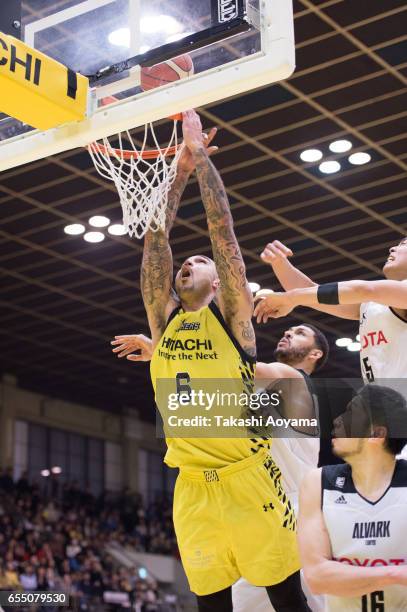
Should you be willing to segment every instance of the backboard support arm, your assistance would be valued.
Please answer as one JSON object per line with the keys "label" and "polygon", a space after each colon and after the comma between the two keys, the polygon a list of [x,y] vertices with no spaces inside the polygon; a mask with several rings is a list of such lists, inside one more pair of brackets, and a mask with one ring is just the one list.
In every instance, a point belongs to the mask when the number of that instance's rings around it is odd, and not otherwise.
{"label": "backboard support arm", "polygon": [[172,58],[176,56],[196,50],[223,40],[228,37],[231,37],[251,30],[252,26],[244,17],[240,16],[229,21],[208,28],[171,43],[166,44],[142,54],[137,55],[124,61],[116,63],[101,69],[94,74],[90,75],[85,75],[89,78],[90,85],[94,86],[102,80],[112,75],[121,73],[137,66],[145,67],[149,67]]}

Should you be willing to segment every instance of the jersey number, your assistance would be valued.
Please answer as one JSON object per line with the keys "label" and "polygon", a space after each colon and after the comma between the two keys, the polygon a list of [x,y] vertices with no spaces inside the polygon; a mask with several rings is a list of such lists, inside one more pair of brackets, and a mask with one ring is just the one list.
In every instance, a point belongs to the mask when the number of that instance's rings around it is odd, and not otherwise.
{"label": "jersey number", "polygon": [[182,394],[187,395],[190,399],[192,390],[190,384],[190,375],[186,372],[180,372],[176,374],[176,390],[179,397]]}
{"label": "jersey number", "polygon": [[369,382],[374,382],[374,375],[372,367],[369,363],[369,359],[370,358],[366,357],[362,359],[365,375],[366,377]]}
{"label": "jersey number", "polygon": [[384,591],[376,591],[366,595],[362,596],[361,604],[361,608],[362,612],[385,612],[384,597]]}

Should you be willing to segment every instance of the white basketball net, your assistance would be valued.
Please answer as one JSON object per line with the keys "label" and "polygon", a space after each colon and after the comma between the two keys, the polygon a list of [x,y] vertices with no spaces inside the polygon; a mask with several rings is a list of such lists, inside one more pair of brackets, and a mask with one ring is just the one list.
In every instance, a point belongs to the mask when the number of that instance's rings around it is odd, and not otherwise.
{"label": "white basketball net", "polygon": [[[170,141],[166,148],[162,149],[157,140],[152,123],[145,125],[143,144],[138,146],[128,131],[118,134],[118,148],[113,147],[107,138],[89,145],[88,149],[96,169],[101,176],[114,182],[118,192],[123,212],[123,224],[131,237],[142,238],[149,228],[153,231],[165,228],[165,221],[168,196],[171,186],[176,176],[178,160],[181,153],[182,145],[178,146],[177,127],[177,121],[175,121]],[[156,147],[156,157],[149,159],[143,158],[143,153],[147,152],[146,146],[149,133],[152,137]],[[170,149],[177,146],[174,157],[169,156]],[[124,134],[126,139],[124,144]]]}

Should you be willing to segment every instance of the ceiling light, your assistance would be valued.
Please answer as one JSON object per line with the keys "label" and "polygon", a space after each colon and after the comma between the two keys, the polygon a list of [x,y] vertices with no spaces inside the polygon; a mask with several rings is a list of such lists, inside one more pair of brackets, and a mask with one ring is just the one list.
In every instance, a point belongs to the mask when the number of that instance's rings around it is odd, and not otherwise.
{"label": "ceiling light", "polygon": [[322,157],[323,155],[321,151],[317,149],[307,149],[309,150],[304,150],[300,155],[301,160],[305,162],[312,162],[319,161]]}
{"label": "ceiling light", "polygon": [[365,152],[358,152],[349,156],[348,160],[351,164],[356,165],[362,165],[368,163],[371,159],[371,155]]}
{"label": "ceiling light", "polygon": [[256,293],[260,289],[260,285],[258,283],[254,282],[249,282],[249,287],[252,292],[252,293]]}
{"label": "ceiling light", "polygon": [[342,338],[338,338],[335,343],[337,347],[346,347],[352,343],[352,339],[351,338],[343,337]]}
{"label": "ceiling light", "polygon": [[164,15],[152,15],[141,18],[140,23],[140,31],[144,33],[156,33],[162,31],[166,32],[169,35],[179,32],[182,28],[181,24],[173,17],[169,15]]}
{"label": "ceiling light", "polygon": [[55,466],[51,468],[51,472],[54,474],[61,474],[62,472],[62,468],[58,466]]}
{"label": "ceiling light", "polygon": [[84,225],[76,223],[77,224],[71,224],[64,227],[64,232],[69,235],[78,235],[82,234],[85,230],[85,229]]}
{"label": "ceiling light", "polygon": [[126,235],[127,232],[125,226],[121,224],[113,224],[109,226],[108,231],[111,235],[119,236]]}
{"label": "ceiling light", "polygon": [[113,45],[126,47],[130,47],[130,28],[120,28],[110,33],[108,36],[109,43]]}
{"label": "ceiling light", "polygon": [[320,164],[319,167],[320,172],[326,174],[330,174],[338,172],[341,168],[341,166],[339,162],[335,161],[325,161]]}
{"label": "ceiling light", "polygon": [[84,240],[91,243],[97,243],[103,241],[105,237],[103,233],[95,231],[91,231],[84,234]]}
{"label": "ceiling light", "polygon": [[339,140],[332,142],[329,146],[330,151],[334,153],[341,153],[349,151],[352,147],[352,143],[348,140]]}
{"label": "ceiling light", "polygon": [[46,477],[48,477],[50,475],[50,471],[46,469],[42,470],[41,471],[41,476]]}
{"label": "ceiling light", "polygon": [[101,228],[108,226],[110,223],[110,219],[104,216],[96,215],[97,216],[92,216],[89,220],[89,224],[94,227]]}
{"label": "ceiling light", "polygon": [[352,342],[347,346],[347,350],[354,352],[360,351],[361,347],[361,346],[360,342],[358,342],[354,341],[356,342]]}

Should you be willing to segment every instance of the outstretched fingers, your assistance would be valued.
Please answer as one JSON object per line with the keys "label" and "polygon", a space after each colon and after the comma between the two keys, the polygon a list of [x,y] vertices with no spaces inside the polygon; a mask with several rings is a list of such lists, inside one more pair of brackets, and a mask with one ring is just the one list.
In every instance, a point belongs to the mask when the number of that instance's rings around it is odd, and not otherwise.
{"label": "outstretched fingers", "polygon": [[293,256],[292,250],[279,241],[275,240],[272,242],[267,244],[260,256],[262,260],[268,263],[272,263],[278,259],[286,259]]}

